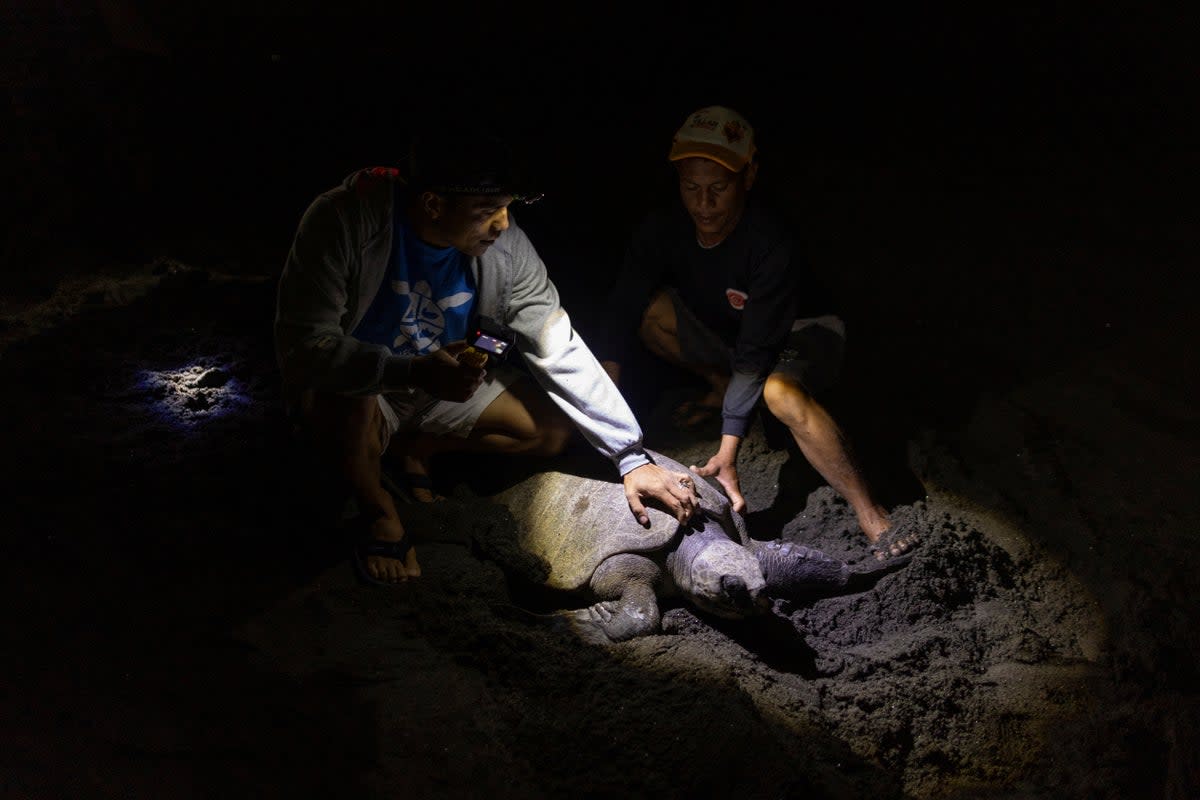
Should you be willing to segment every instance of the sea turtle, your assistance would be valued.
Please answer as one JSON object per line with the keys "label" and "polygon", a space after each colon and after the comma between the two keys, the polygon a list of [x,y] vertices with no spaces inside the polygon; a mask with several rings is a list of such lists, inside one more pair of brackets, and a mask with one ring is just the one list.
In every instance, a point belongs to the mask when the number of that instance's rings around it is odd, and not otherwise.
{"label": "sea turtle", "polygon": [[701,501],[701,511],[688,525],[680,525],[672,515],[651,507],[649,529],[642,528],[631,515],[621,482],[561,468],[538,472],[494,494],[493,499],[507,508],[515,524],[502,538],[511,546],[507,553],[502,546],[499,560],[517,568],[529,579],[548,588],[583,594],[594,603],[584,608],[557,611],[545,618],[567,626],[586,641],[600,643],[620,641],[658,631],[660,623],[659,597],[679,596],[700,610],[724,618],[743,618],[769,611],[773,598],[791,598],[843,590],[860,580],[868,582],[908,561],[905,556],[860,572],[820,551],[790,543],[752,541],[742,520],[721,491],[669,457],[650,450],[652,460],[666,469],[691,475]]}

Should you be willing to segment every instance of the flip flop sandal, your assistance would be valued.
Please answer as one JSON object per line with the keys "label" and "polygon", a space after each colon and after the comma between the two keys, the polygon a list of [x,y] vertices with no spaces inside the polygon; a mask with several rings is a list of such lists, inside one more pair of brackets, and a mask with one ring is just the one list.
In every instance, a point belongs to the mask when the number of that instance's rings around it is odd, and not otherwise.
{"label": "flip flop sandal", "polygon": [[412,547],[407,535],[402,540],[396,541],[373,539],[368,539],[356,545],[353,550],[353,563],[356,574],[360,582],[371,585],[384,586],[396,586],[396,583],[381,580],[372,576],[367,566],[367,558],[371,556],[381,556],[398,560],[403,563]]}

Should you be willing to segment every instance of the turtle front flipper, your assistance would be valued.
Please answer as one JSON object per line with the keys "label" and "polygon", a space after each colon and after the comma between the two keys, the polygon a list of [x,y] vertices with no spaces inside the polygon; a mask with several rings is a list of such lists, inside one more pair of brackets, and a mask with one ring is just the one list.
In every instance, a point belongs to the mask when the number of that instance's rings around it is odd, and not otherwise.
{"label": "turtle front flipper", "polygon": [[789,599],[844,589],[850,581],[851,571],[846,563],[818,550],[793,543],[776,541],[759,544],[753,549],[764,575],[767,592],[771,597]]}
{"label": "turtle front flipper", "polygon": [[556,612],[568,623],[570,630],[586,642],[596,644],[606,644],[628,640],[640,636],[656,632],[659,628],[661,620],[657,605],[651,592],[649,606],[630,597],[615,601],[602,601],[582,609]]}

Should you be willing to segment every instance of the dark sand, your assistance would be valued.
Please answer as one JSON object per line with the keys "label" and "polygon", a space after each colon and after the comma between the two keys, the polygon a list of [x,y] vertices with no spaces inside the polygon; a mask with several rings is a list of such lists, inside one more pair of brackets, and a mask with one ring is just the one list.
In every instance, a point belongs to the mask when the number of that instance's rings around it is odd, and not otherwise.
{"label": "dark sand", "polygon": [[[550,607],[488,559],[477,537],[489,519],[486,482],[467,480],[466,462],[438,464],[445,504],[404,507],[426,574],[416,583],[389,590],[356,584],[335,525],[337,512],[282,420],[268,338],[274,278],[159,265],[59,292],[57,314],[11,317],[3,360],[7,503],[2,581],[10,614],[2,737],[6,797],[211,797],[217,795],[379,797],[701,797],[1195,797],[1197,737],[1195,591],[1196,408],[1186,390],[1195,379],[1168,368],[1176,319],[1114,337],[999,392],[982,391],[962,421],[911,430],[900,451],[862,447],[926,535],[911,565],[860,594],[777,604],[769,619],[729,624],[668,603],[661,635],[600,649],[542,631],[517,609]],[[795,454],[769,448],[757,424],[739,462],[755,538],[785,537],[855,562],[867,554],[849,509]],[[663,422],[679,387],[665,389],[644,416],[650,442],[686,464],[715,449],[715,432],[680,435]],[[966,360],[961,371],[926,389],[892,378],[888,388],[936,405],[973,378]],[[528,465],[483,461],[474,466],[518,472]]]}

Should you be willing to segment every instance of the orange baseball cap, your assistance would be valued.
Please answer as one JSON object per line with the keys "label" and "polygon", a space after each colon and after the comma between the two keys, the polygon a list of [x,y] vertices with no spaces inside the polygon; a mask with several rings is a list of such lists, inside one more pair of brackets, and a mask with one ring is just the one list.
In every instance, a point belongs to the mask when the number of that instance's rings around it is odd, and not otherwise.
{"label": "orange baseball cap", "polygon": [[734,110],[721,106],[709,106],[693,112],[675,134],[668,158],[671,162],[691,157],[700,157],[718,162],[733,172],[740,172],[753,158],[755,151],[753,128],[743,116]]}

